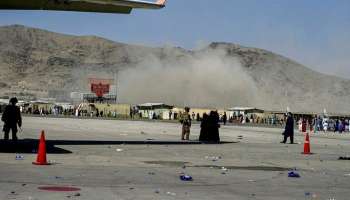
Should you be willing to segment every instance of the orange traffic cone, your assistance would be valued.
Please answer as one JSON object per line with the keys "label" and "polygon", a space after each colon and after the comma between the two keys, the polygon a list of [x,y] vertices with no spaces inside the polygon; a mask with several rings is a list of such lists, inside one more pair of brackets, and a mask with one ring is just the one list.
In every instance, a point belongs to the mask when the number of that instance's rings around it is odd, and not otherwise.
{"label": "orange traffic cone", "polygon": [[309,133],[306,133],[304,144],[304,150],[303,154],[311,154],[310,149],[310,144]]}
{"label": "orange traffic cone", "polygon": [[49,164],[46,159],[46,146],[45,135],[44,130],[42,130],[39,144],[37,158],[36,162],[33,162],[33,164],[38,165],[49,165]]}

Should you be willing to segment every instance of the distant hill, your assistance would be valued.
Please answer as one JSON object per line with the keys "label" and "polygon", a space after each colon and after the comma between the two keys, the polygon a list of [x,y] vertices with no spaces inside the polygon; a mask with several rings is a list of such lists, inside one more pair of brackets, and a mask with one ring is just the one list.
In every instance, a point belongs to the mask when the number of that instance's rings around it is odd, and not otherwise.
{"label": "distant hill", "polygon": [[88,92],[87,78],[91,77],[110,78],[118,71],[118,95],[120,101],[129,103],[160,102],[182,106],[187,105],[199,107],[214,107],[253,106],[270,110],[285,110],[287,106],[293,111],[299,111],[322,112],[325,107],[330,112],[344,113],[350,111],[350,81],[342,78],[321,74],[287,58],[262,49],[250,48],[228,43],[213,43],[200,50],[191,51],[180,48],[168,46],[157,48],[125,44],[116,42],[93,36],[71,36],[18,25],[0,27],[0,95],[13,95],[30,98],[55,96],[62,100],[67,99],[70,92]]}

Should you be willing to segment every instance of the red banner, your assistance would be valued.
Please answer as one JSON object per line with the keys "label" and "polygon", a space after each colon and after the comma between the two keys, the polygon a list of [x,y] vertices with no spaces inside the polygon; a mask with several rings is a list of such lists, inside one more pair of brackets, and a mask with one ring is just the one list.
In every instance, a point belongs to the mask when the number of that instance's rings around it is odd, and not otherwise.
{"label": "red banner", "polygon": [[108,84],[104,84],[100,83],[96,84],[92,83],[91,86],[91,91],[96,94],[97,97],[103,97],[103,95],[109,93],[109,91],[110,85]]}

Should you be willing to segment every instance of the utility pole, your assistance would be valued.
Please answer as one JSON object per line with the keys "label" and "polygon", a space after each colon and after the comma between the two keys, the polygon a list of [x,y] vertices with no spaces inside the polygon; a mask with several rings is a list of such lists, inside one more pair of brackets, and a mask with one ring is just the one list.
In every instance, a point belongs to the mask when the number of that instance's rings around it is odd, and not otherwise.
{"label": "utility pole", "polygon": [[115,96],[115,101],[117,104],[118,94],[118,69],[116,69],[114,73],[114,78],[115,92],[116,98]]}

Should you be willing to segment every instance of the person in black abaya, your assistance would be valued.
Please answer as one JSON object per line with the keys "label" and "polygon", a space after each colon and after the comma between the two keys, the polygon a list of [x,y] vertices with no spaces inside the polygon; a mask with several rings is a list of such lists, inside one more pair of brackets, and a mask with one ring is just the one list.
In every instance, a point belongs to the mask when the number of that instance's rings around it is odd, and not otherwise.
{"label": "person in black abaya", "polygon": [[209,141],[209,142],[213,142],[218,143],[220,142],[219,131],[219,126],[220,128],[219,121],[219,114],[215,111],[211,111],[208,119]]}
{"label": "person in black abaya", "polygon": [[204,113],[201,121],[200,128],[201,126],[200,132],[199,141],[208,141],[209,137],[208,122],[208,115],[205,113]]}
{"label": "person in black abaya", "polygon": [[293,114],[289,112],[288,115],[286,123],[285,129],[283,133],[284,137],[284,140],[280,143],[285,143],[287,142],[287,138],[290,137],[290,143],[293,144],[294,142],[294,120],[292,115]]}

